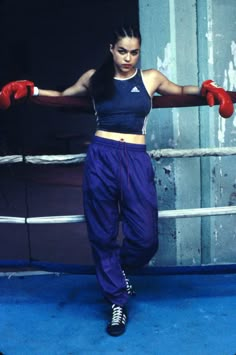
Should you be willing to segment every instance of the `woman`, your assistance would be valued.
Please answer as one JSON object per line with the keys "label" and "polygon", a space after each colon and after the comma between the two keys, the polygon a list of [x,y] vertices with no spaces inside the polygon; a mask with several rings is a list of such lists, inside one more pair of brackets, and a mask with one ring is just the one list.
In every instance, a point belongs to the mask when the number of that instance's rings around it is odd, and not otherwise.
{"label": "woman", "polygon": [[[180,94],[184,93],[197,94],[201,91],[195,86],[181,87],[171,82],[157,70],[138,71],[136,67],[140,54],[141,38],[139,31],[133,28],[121,28],[116,31],[110,47],[110,53],[109,57],[99,70],[88,70],[73,86],[61,93],[44,90],[39,90],[39,95],[91,95],[94,100],[94,104],[97,117],[97,130],[93,141],[88,151],[84,176],[84,208],[88,229],[88,233],[93,252],[98,280],[106,297],[112,305],[112,319],[107,328],[108,333],[112,335],[119,335],[125,331],[126,313],[125,306],[128,300],[130,291],[126,289],[126,280],[123,271],[128,268],[145,266],[156,252],[158,244],[157,231],[157,202],[152,165],[150,159],[145,150],[145,136],[146,118],[151,108],[151,98],[155,92],[162,94]],[[119,215],[122,221],[124,239],[121,249],[116,240],[118,231]]]}
{"label": "woman", "polygon": [[[127,318],[126,307],[129,298],[134,292],[125,275],[125,270],[145,266],[156,253],[158,247],[157,226],[157,202],[153,171],[150,159],[146,152],[145,139],[147,116],[151,108],[152,97],[156,92],[162,95],[169,94],[199,94],[202,90],[196,86],[179,86],[172,82],[156,69],[140,70],[136,68],[140,55],[141,37],[138,29],[130,27],[126,28],[122,27],[116,31],[110,45],[109,57],[98,70],[92,69],[83,74],[74,85],[61,92],[36,88],[32,82],[14,82],[9,90],[3,89],[0,96],[0,107],[4,105],[9,95],[15,92],[13,86],[24,84],[30,87],[31,95],[59,96],[90,95],[93,99],[97,120],[97,130],[88,151],[85,167],[83,191],[84,195],[84,209],[87,222],[88,234],[95,261],[97,278],[105,296],[112,306],[112,313],[111,320],[107,327],[107,332],[111,335],[116,336],[124,333]],[[124,237],[121,247],[117,242],[118,226],[121,218]]]}

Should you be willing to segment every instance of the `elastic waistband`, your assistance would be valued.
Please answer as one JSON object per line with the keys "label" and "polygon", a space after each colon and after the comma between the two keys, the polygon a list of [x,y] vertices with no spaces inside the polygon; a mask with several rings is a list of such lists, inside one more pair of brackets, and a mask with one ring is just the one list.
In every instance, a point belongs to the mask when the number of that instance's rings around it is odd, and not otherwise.
{"label": "elastic waistband", "polygon": [[121,149],[125,146],[126,149],[129,150],[142,151],[146,151],[146,144],[140,144],[128,143],[124,141],[121,140],[119,141],[109,139],[96,136],[94,136],[92,140],[92,144],[98,144],[106,146],[108,145],[109,146],[117,149]]}

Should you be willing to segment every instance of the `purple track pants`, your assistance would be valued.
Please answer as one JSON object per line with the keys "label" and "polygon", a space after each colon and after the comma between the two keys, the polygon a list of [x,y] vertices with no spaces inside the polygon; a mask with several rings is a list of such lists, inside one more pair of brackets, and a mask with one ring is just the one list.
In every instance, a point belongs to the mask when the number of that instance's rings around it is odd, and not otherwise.
{"label": "purple track pants", "polygon": [[[150,158],[146,152],[146,146],[141,144],[133,144],[101,138],[95,136],[89,148],[85,165],[83,189],[84,197],[84,211],[87,223],[88,233],[93,253],[98,281],[106,298],[110,302],[122,306],[126,303],[129,297],[126,288],[126,284],[122,271],[141,267],[147,264],[156,252],[158,247],[157,224],[158,209],[153,169]],[[120,219],[121,221],[124,238],[121,246],[117,241]]]}

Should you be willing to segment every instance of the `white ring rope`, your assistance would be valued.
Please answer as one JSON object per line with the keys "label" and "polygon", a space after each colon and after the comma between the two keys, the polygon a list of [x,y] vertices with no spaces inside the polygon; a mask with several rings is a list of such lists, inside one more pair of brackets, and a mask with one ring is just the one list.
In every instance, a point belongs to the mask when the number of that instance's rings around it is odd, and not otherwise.
{"label": "white ring rope", "polygon": [[[202,217],[206,217],[222,215],[231,215],[236,214],[236,206],[227,206],[223,207],[198,208],[194,209],[187,209],[171,210],[159,211],[159,219],[176,218],[183,218]],[[80,223],[85,222],[85,215],[69,215],[67,216],[56,216],[34,217],[25,218],[21,217],[16,217],[0,216],[0,223],[29,224],[52,224],[75,223]]]}
{"label": "white ring rope", "polygon": [[165,158],[177,158],[196,157],[217,156],[227,156],[236,155],[236,147],[224,147],[222,148],[207,148],[185,149],[166,149],[152,150],[148,152],[151,157],[156,159]]}
{"label": "white ring rope", "polygon": [[0,164],[18,163],[23,162],[23,156],[21,155],[12,155],[10,156],[0,156]]}
{"label": "white ring rope", "polygon": [[86,158],[86,154],[69,154],[65,155],[46,155],[24,156],[20,155],[6,156],[0,156],[0,164],[22,163],[23,162],[33,164],[68,164],[79,163],[84,162],[85,158]]}
{"label": "white ring rope", "polygon": [[[148,153],[153,159],[168,158],[205,157],[208,156],[227,156],[236,155],[236,147],[224,147],[222,148],[207,148],[185,149],[161,149],[148,151]],[[4,156],[0,156],[0,164],[19,163],[24,162],[32,164],[72,164],[84,162],[86,155],[85,153],[81,154],[54,155],[46,155],[24,156],[20,155]]]}

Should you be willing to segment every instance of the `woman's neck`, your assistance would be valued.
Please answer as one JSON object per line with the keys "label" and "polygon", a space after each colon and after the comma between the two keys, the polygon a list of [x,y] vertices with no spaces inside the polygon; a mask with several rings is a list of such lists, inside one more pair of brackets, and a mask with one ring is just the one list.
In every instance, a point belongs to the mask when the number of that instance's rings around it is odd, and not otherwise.
{"label": "woman's neck", "polygon": [[114,78],[117,79],[123,80],[131,78],[137,73],[137,68],[133,68],[132,70],[126,73],[118,71],[115,72]]}

